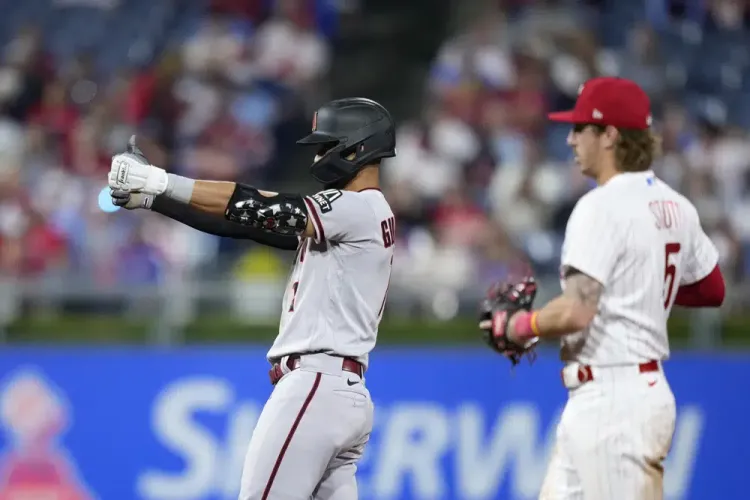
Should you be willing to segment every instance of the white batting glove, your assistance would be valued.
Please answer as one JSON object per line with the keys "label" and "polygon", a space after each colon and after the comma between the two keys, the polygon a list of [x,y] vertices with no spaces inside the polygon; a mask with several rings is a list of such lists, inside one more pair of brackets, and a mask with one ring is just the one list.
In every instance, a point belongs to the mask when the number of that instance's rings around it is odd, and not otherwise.
{"label": "white batting glove", "polygon": [[149,163],[135,144],[135,136],[131,136],[126,153],[116,154],[112,159],[111,168],[108,178],[109,187],[114,190],[130,192],[137,192],[149,195],[160,195],[167,189],[168,181],[168,175],[166,171]]}

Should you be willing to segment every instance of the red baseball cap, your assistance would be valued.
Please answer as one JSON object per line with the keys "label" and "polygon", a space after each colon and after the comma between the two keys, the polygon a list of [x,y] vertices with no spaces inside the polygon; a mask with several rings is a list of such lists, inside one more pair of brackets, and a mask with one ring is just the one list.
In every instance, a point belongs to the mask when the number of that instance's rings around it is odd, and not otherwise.
{"label": "red baseball cap", "polygon": [[579,95],[573,110],[553,113],[548,114],[549,120],[574,124],[598,124],[630,129],[646,129],[650,127],[652,122],[650,107],[650,101],[646,93],[634,82],[628,79],[612,77],[591,78],[579,87]]}

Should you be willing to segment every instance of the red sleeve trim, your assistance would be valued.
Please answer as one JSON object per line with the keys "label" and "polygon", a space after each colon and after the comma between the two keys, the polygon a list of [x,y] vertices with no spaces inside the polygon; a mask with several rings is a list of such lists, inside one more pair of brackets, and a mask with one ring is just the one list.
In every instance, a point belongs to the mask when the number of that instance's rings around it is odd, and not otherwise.
{"label": "red sleeve trim", "polygon": [[304,199],[308,209],[308,212],[312,217],[313,226],[315,231],[315,239],[316,243],[321,243],[325,241],[325,236],[322,223],[318,214],[312,202],[306,197]]}
{"label": "red sleeve trim", "polygon": [[722,305],[725,297],[725,282],[718,263],[715,268],[704,278],[695,283],[679,287],[677,293],[674,304],[686,307],[718,307]]}

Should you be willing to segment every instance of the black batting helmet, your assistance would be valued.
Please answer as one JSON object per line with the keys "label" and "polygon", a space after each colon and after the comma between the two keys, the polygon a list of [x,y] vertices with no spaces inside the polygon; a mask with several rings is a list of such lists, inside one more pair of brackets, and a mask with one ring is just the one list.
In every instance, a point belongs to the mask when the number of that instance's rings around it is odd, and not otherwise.
{"label": "black batting helmet", "polygon": [[[314,145],[318,147],[316,160],[310,167],[311,176],[327,186],[340,186],[348,182],[365,166],[383,158],[396,156],[396,145],[394,124],[389,112],[380,104],[372,100],[364,98],[346,98],[329,102],[315,112],[312,125],[312,133],[297,142],[302,145]],[[347,159],[353,154],[353,159]]]}

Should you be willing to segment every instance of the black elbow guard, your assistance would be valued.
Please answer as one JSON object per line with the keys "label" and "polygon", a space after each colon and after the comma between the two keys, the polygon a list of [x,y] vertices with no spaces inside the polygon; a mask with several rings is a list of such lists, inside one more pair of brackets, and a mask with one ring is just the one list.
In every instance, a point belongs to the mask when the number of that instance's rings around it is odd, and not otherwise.
{"label": "black elbow guard", "polygon": [[301,195],[295,194],[278,194],[271,197],[263,196],[256,188],[238,183],[229,202],[225,212],[226,219],[244,225],[280,234],[291,235],[300,235],[305,232],[308,220],[308,214],[306,205]]}

